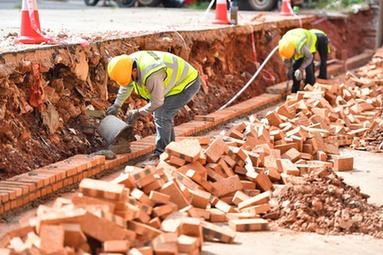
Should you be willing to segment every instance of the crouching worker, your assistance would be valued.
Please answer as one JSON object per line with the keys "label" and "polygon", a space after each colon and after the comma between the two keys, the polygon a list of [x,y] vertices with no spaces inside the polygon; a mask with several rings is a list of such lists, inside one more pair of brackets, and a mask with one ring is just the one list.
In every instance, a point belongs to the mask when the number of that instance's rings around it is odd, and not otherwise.
{"label": "crouching worker", "polygon": [[292,76],[293,80],[292,93],[296,93],[300,88],[300,81],[304,79],[305,85],[308,84],[314,85],[315,81],[314,54],[318,51],[320,58],[320,70],[318,78],[323,79],[327,79],[327,69],[328,47],[328,36],[323,32],[316,29],[308,30],[300,28],[296,28],[289,31],[283,36],[279,42],[279,53],[287,65],[292,63]]}
{"label": "crouching worker", "polygon": [[107,115],[116,115],[125,101],[131,94],[132,90],[141,97],[150,103],[141,108],[137,109],[129,110],[126,117],[128,124],[133,124],[138,117],[153,114],[156,130],[156,147],[153,158],[159,157],[169,143],[175,140],[175,134],[173,124],[173,119],[178,110],[186,105],[200,89],[201,81],[197,70],[183,59],[177,56],[167,52],[153,51],[139,51],[129,55],[122,55],[112,58],[108,65],[108,74],[110,79],[114,81],[120,86],[117,97],[114,102],[107,110]]}

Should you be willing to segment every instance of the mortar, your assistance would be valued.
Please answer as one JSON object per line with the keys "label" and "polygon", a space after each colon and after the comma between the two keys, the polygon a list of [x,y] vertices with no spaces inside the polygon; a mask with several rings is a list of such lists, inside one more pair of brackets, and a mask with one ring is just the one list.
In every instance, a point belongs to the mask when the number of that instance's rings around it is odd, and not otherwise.
{"label": "mortar", "polygon": [[108,149],[116,153],[125,153],[130,152],[129,142],[135,140],[133,134],[133,127],[129,125],[125,122],[113,115],[108,115],[101,121],[100,125],[97,130],[100,135],[105,139],[108,145]]}

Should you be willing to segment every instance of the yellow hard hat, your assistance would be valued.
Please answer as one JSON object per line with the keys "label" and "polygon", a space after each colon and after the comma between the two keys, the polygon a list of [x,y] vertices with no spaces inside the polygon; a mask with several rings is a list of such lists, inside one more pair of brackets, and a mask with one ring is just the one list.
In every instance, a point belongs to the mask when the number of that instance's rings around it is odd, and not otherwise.
{"label": "yellow hard hat", "polygon": [[115,81],[118,85],[123,86],[127,86],[132,80],[132,70],[133,62],[131,58],[127,55],[125,54],[112,58],[108,64],[108,69],[107,67],[108,74],[111,80]]}
{"label": "yellow hard hat", "polygon": [[293,57],[295,50],[294,44],[289,40],[283,40],[283,39],[279,41],[279,53],[282,58],[286,59],[290,59]]}

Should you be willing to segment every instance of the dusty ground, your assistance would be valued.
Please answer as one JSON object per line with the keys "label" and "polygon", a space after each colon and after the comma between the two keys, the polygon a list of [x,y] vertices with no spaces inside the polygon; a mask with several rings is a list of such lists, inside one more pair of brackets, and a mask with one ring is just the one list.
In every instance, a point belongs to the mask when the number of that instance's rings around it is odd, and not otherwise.
{"label": "dusty ground", "polygon": [[[117,38],[168,31],[184,31],[205,30],[222,27],[224,26],[212,24],[215,15],[213,11],[205,15],[205,11],[186,9],[138,8],[86,8],[88,9],[62,10],[43,9],[39,11],[42,30],[55,37],[57,36],[57,44],[76,43],[84,42],[84,38],[88,40]],[[0,10],[1,21],[0,38],[4,38],[0,43],[0,52],[30,48],[36,48],[36,46],[18,45],[14,45],[15,34],[19,33],[20,19],[20,13],[18,9]],[[240,11],[239,24],[242,25],[251,23],[254,24],[272,21],[289,20],[296,20],[296,17],[279,16],[278,13],[268,13],[265,19],[253,21],[251,19],[258,13],[253,11]],[[66,34],[71,38],[65,38]]]}
{"label": "dusty ground", "polygon": [[[360,254],[371,255],[383,254],[383,240],[361,235],[347,235],[343,236],[327,235],[321,235],[310,233],[297,232],[273,227],[273,231],[263,232],[259,232],[237,233],[236,244],[224,244],[208,242],[204,244],[203,254],[208,255],[222,255],[233,254],[250,255],[255,253],[268,254],[307,254],[309,253],[314,255],[331,254],[358,255]],[[383,191],[383,170],[380,165],[383,159],[383,154],[376,154],[368,152],[354,151],[346,148],[343,153],[351,153],[355,158],[354,171],[350,172],[339,173],[345,180],[347,184],[360,186],[362,192],[370,195],[369,202],[383,206],[383,198],[381,195]],[[21,213],[14,217],[6,219],[7,224],[0,224],[0,235],[8,230],[17,227],[17,221],[26,222],[30,216],[34,213],[35,209]],[[257,113],[260,118],[268,111],[271,110],[276,106],[272,106]],[[117,176],[119,172],[103,177],[103,179],[109,180]],[[229,128],[234,123],[242,121],[238,120],[225,125],[221,128]],[[218,129],[208,133],[212,135],[216,134],[221,131]],[[64,193],[63,197],[69,197],[74,193]]]}

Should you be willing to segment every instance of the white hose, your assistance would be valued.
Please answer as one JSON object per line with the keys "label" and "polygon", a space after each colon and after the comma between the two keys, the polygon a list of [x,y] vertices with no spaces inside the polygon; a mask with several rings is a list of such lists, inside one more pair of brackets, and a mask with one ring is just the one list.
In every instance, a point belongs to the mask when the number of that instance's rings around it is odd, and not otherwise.
{"label": "white hose", "polygon": [[210,11],[213,6],[213,5],[215,1],[216,0],[211,0],[204,14],[205,19],[206,17]]}
{"label": "white hose", "polygon": [[247,83],[236,95],[220,108],[218,109],[221,110],[225,108],[238,98],[252,83],[266,64],[278,49],[278,46],[276,46],[269,54],[265,60],[262,63],[255,73]]}

